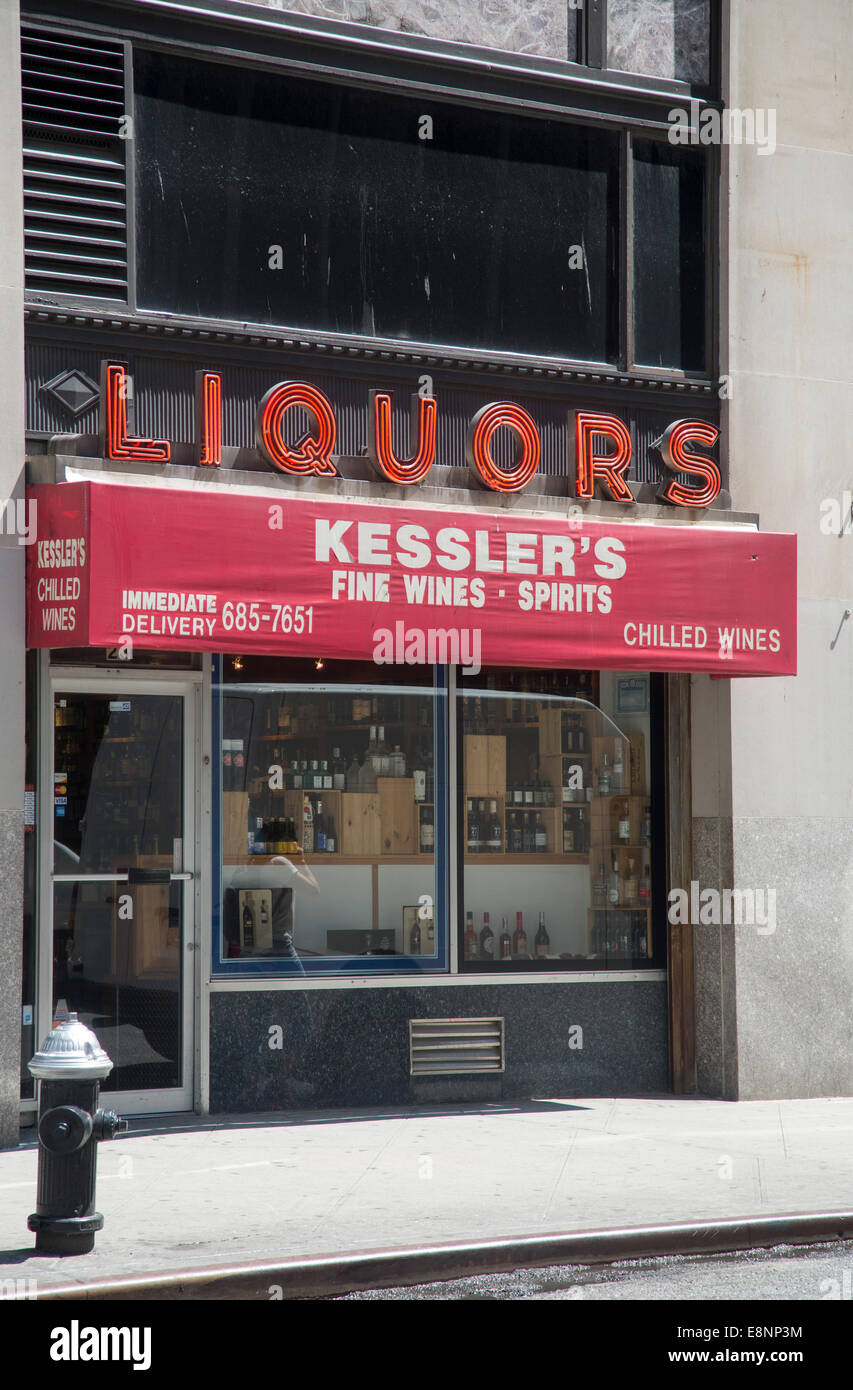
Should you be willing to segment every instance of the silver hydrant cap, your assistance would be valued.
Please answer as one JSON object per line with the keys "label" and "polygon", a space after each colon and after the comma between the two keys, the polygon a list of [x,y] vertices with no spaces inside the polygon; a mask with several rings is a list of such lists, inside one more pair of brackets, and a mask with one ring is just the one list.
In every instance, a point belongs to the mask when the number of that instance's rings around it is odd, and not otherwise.
{"label": "silver hydrant cap", "polygon": [[77,1013],[71,1012],[67,1020],[52,1030],[27,1066],[33,1077],[40,1080],[56,1080],[67,1079],[92,1080],[106,1078],[114,1065],[92,1030],[78,1020]]}

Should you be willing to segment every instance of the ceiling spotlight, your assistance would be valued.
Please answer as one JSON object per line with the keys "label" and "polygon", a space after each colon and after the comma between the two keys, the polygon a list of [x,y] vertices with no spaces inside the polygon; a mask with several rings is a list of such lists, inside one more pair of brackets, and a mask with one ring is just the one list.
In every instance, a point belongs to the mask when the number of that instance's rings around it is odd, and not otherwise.
{"label": "ceiling spotlight", "polygon": [[315,661],[315,670],[319,671],[323,670],[325,666],[325,661],[321,658],[317,658]]}
{"label": "ceiling spotlight", "polygon": [[244,666],[243,660],[241,656],[238,655],[233,657],[232,662],[232,666],[235,671],[242,671]]}

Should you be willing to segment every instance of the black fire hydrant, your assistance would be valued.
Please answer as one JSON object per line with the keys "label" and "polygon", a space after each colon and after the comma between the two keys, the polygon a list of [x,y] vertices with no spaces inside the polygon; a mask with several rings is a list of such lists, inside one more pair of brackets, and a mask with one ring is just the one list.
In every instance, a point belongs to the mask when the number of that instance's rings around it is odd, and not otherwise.
{"label": "black fire hydrant", "polygon": [[110,1139],[127,1128],[127,1121],[98,1108],[100,1082],[110,1073],[113,1064],[92,1031],[79,1021],[75,1012],[65,1022],[52,1031],[28,1065],[32,1076],[40,1081],[37,1211],[28,1217],[28,1228],[36,1233],[36,1250],[43,1254],[64,1255],[88,1253],[94,1248],[95,1233],[103,1227],[104,1218],[95,1208],[97,1141]]}

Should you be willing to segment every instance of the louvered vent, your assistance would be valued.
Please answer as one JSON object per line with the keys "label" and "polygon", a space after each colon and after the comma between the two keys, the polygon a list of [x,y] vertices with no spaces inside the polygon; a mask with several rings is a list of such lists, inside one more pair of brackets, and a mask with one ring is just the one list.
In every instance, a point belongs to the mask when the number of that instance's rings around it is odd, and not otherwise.
{"label": "louvered vent", "polygon": [[126,112],[123,46],[83,36],[58,35],[27,29],[22,32],[22,73],[24,141],[24,211],[26,290],[47,302],[72,295],[127,302],[128,280],[126,170],[126,140],[122,139],[122,118]]}
{"label": "louvered vent", "polygon": [[480,1073],[500,1073],[504,1071],[504,1018],[410,1020],[410,1072],[412,1076],[454,1075]]}

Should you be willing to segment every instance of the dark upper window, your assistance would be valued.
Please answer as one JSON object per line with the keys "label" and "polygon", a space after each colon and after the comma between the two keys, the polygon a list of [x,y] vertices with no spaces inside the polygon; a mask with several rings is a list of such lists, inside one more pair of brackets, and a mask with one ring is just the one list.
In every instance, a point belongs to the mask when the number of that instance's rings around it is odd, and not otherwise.
{"label": "dark upper window", "polygon": [[142,52],[136,58],[137,230],[138,301],[145,308],[286,325],[335,332],[598,361],[614,361],[618,350],[618,135],[596,129],[220,66]]}

